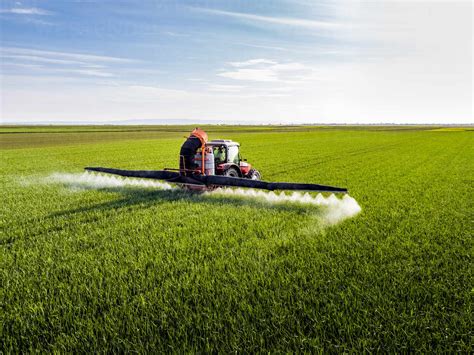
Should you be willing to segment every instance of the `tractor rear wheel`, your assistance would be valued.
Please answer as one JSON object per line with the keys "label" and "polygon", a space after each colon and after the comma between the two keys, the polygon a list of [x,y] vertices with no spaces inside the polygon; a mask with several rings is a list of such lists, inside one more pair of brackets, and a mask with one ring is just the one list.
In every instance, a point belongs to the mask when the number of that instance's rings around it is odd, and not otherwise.
{"label": "tractor rear wheel", "polygon": [[254,169],[250,169],[246,177],[252,180],[261,180],[261,175],[258,170]]}
{"label": "tractor rear wheel", "polygon": [[224,171],[223,175],[229,177],[236,177],[236,178],[240,177],[238,172],[236,168],[231,167]]}

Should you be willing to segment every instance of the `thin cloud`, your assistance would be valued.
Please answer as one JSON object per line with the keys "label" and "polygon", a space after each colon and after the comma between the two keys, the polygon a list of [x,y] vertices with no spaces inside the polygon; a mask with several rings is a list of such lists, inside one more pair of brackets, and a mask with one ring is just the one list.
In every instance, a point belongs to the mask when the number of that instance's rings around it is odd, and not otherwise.
{"label": "thin cloud", "polygon": [[228,85],[214,84],[210,84],[208,90],[214,92],[234,93],[242,92],[243,89],[245,89],[245,86],[237,85]]}
{"label": "thin cloud", "polygon": [[49,73],[62,75],[65,74],[70,74],[88,77],[112,77],[116,75],[108,71],[102,70],[113,64],[132,61],[124,58],[109,57],[63,52],[44,51],[32,49],[3,47],[1,50],[1,59],[10,62],[14,60],[17,64],[16,67],[20,68],[36,70],[40,69],[44,73]]}
{"label": "thin cloud", "polygon": [[164,32],[163,33],[163,34],[174,37],[189,37],[189,35],[184,33],[180,33],[172,31],[166,31]]}
{"label": "thin cloud", "polygon": [[80,61],[95,61],[100,62],[121,63],[125,63],[136,62],[136,60],[125,58],[106,56],[102,56],[87,54],[75,53],[67,52],[49,51],[32,49],[12,47],[2,47],[1,50],[4,53],[23,55],[27,55],[44,57],[49,58],[67,58]]}
{"label": "thin cloud", "polygon": [[272,46],[262,45],[247,43],[238,42],[234,44],[238,45],[245,46],[254,48],[267,49],[279,51],[289,51],[289,49],[282,47]]}
{"label": "thin cloud", "polygon": [[81,76],[107,78],[114,77],[115,75],[111,73],[98,70],[88,69],[59,69],[43,68],[42,71],[45,72],[50,72],[51,74],[60,73],[69,74]]}
{"label": "thin cloud", "polygon": [[77,65],[90,67],[93,66],[94,68],[103,67],[103,66],[96,65],[81,61],[70,60],[66,59],[51,58],[29,55],[11,55],[7,54],[2,56],[2,58],[15,59],[24,61],[44,63],[52,64],[69,65]]}
{"label": "thin cloud", "polygon": [[258,59],[253,59],[245,61],[237,62],[229,62],[230,65],[236,67],[245,67],[252,66],[260,64],[276,64],[278,63],[272,60],[261,58]]}
{"label": "thin cloud", "polygon": [[261,68],[263,69],[239,69],[234,71],[230,71],[219,73],[218,76],[219,76],[236,80],[252,81],[269,82],[274,82],[279,80],[275,72],[269,69]]}
{"label": "thin cloud", "polygon": [[228,70],[224,70],[216,75],[229,79],[245,81],[268,82],[296,82],[309,77],[313,70],[312,68],[300,63],[296,62],[279,63],[273,60],[261,58],[238,62],[232,62],[228,63],[232,68]]}
{"label": "thin cloud", "polygon": [[12,14],[21,15],[33,15],[44,16],[51,15],[54,13],[53,12],[38,8],[33,7],[29,8],[23,8],[15,7],[17,8],[4,9],[0,9],[0,13]]}
{"label": "thin cloud", "polygon": [[282,17],[275,17],[228,11],[219,10],[202,8],[193,8],[198,11],[214,15],[221,16],[231,17],[237,19],[270,24],[279,25],[298,27],[309,29],[317,29],[330,30],[339,29],[344,27],[342,24],[334,22],[319,21],[296,18]]}
{"label": "thin cloud", "polygon": [[2,60],[1,67],[14,67],[30,69],[37,69],[42,68],[42,66],[38,64],[29,64],[13,62],[3,61]]}
{"label": "thin cloud", "polygon": [[[96,77],[107,78],[116,76],[112,73],[100,70],[90,69],[86,67],[77,69],[78,68],[57,68],[49,67],[37,64],[29,64],[19,63],[3,62],[1,67],[13,67],[25,69],[30,69],[42,74],[43,77],[48,77],[44,74],[53,75],[58,75],[63,78],[63,74],[70,74],[79,76],[90,77]],[[9,74],[12,76],[23,76],[21,75]]]}
{"label": "thin cloud", "polygon": [[81,75],[91,76],[98,77],[112,77],[115,75],[114,74],[97,70],[79,69],[75,70],[70,70],[67,72],[75,73]]}
{"label": "thin cloud", "polygon": [[22,19],[24,23],[27,23],[35,25],[48,26],[55,26],[56,24],[52,22],[48,21],[45,21],[36,17],[27,16],[23,16]]}

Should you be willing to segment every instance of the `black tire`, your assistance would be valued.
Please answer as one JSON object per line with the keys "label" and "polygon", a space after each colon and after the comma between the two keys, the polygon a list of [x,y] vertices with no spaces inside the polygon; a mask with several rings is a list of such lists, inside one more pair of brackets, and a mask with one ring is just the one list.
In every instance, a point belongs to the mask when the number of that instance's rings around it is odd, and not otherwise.
{"label": "black tire", "polygon": [[254,169],[250,169],[250,170],[247,175],[246,178],[253,180],[261,180],[261,175],[258,170]]}
{"label": "black tire", "polygon": [[240,175],[236,168],[232,167],[231,167],[224,171],[223,176],[232,177],[236,177],[236,178],[240,177]]}

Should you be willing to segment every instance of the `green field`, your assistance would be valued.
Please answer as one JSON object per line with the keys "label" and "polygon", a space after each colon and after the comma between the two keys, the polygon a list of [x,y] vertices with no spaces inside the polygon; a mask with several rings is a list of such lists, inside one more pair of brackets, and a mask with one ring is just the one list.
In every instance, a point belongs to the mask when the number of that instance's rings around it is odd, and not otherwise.
{"label": "green field", "polygon": [[473,180],[473,129],[416,126],[396,127],[226,126],[204,127],[212,138],[229,138],[240,142],[242,154],[261,171],[265,180],[308,182],[347,187],[362,209],[361,214],[331,226],[322,224],[320,207],[294,203],[268,204],[257,199],[222,196],[193,195],[179,190],[163,190],[138,186],[98,188],[77,188],[47,180],[53,173],[81,173],[84,166],[102,166],[133,169],[158,169],[177,166],[179,148],[191,127],[176,126],[0,127],[1,164],[0,352],[56,351],[61,352],[264,352],[473,352]]}

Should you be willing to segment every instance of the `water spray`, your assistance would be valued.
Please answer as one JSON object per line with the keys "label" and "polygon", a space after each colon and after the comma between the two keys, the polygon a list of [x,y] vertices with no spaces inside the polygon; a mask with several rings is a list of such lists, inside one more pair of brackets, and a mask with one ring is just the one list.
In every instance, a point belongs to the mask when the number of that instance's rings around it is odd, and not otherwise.
{"label": "water spray", "polygon": [[[256,201],[263,201],[270,204],[296,203],[306,205],[318,206],[322,208],[323,212],[322,220],[326,223],[332,225],[358,214],[361,210],[361,208],[355,199],[345,194],[341,199],[332,194],[326,197],[319,193],[315,196],[306,193],[294,192],[288,195],[284,192],[276,193],[272,191],[253,190],[225,188],[203,193],[203,196],[225,196],[252,199]],[[87,173],[76,174],[66,173],[54,173],[45,179],[44,182],[49,183],[59,183],[64,184],[74,189],[80,189],[123,188],[135,187],[148,188],[153,188],[163,190],[178,190],[178,188],[169,184],[145,179],[127,178],[112,176]]]}

